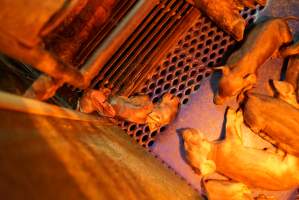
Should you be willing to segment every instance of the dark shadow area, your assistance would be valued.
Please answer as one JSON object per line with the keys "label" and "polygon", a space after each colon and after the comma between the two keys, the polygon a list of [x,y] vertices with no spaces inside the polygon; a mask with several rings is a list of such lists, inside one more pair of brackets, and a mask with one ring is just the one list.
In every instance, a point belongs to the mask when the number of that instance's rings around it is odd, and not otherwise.
{"label": "dark shadow area", "polygon": [[218,140],[222,140],[225,139],[226,133],[226,128],[227,116],[226,118],[227,114],[226,116],[228,109],[229,108],[227,108],[224,113],[223,121],[220,135],[218,139]]}
{"label": "dark shadow area", "polygon": [[210,85],[214,95],[215,95],[218,89],[218,84],[220,77],[221,79],[222,73],[219,71],[215,71],[211,76],[210,81]]}
{"label": "dark shadow area", "polygon": [[184,141],[182,135],[183,131],[187,129],[188,128],[178,128],[180,129],[176,129],[176,132],[178,136],[179,140],[179,151],[182,158],[186,163],[188,163],[186,157],[186,153],[184,147]]}
{"label": "dark shadow area", "polygon": [[279,80],[285,80],[286,76],[286,73],[288,65],[289,59],[287,58],[283,60],[283,64],[281,69],[280,76]]}

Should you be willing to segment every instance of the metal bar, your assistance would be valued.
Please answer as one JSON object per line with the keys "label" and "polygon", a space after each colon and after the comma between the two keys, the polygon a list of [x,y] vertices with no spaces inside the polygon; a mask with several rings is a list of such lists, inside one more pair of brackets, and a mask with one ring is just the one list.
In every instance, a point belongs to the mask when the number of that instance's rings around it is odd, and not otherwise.
{"label": "metal bar", "polygon": [[135,3],[136,2],[131,0],[127,3],[125,2],[121,2],[122,4],[118,6],[117,10],[114,13],[109,21],[109,23],[105,24],[98,32],[91,41],[90,41],[84,46],[76,57],[76,61],[77,59],[76,64],[79,60],[82,65],[88,57],[92,52],[107,36],[114,29],[117,24],[127,13],[132,7]]}
{"label": "metal bar", "polygon": [[[133,46],[129,46],[132,48],[131,49],[126,55],[121,55],[121,60],[116,63],[117,67],[107,76],[104,77],[106,78],[102,81],[105,82],[111,78],[115,73],[117,77],[114,77],[114,81],[118,80],[118,79],[126,69],[128,67],[130,67],[130,65],[134,59],[135,58],[140,54],[139,52],[143,50],[146,46],[148,42],[149,38],[148,39],[149,35],[152,39],[153,36],[151,32],[155,30],[155,28],[164,17],[164,13],[170,12],[164,9],[158,13],[158,16],[154,15],[152,16],[154,21],[150,24],[150,26],[146,28],[144,32],[140,32],[142,33],[136,37],[139,40],[135,41],[134,40]],[[123,66],[123,63],[125,63],[126,67]],[[117,70],[121,67],[120,71]],[[142,41],[146,40],[146,42]]]}
{"label": "metal bar", "polygon": [[[92,88],[101,80],[108,77],[105,76],[108,71],[112,69],[112,67],[119,60],[120,56],[122,61],[126,56],[124,56],[125,52],[128,51],[130,52],[131,51],[126,48],[121,48],[121,49],[117,51],[117,58],[113,58],[112,62],[109,63],[101,73],[94,82],[94,84],[92,84]],[[138,27],[134,33],[126,42],[126,46],[129,46],[129,48],[133,48],[136,43],[134,43],[136,39],[140,34],[149,21],[151,21],[158,11],[157,9],[153,10],[149,17],[147,17],[143,23],[139,26]],[[118,62],[117,64],[119,64]],[[109,74],[111,74],[110,72]]]}
{"label": "metal bar", "polygon": [[80,70],[84,77],[84,87],[88,87],[92,79],[97,75],[100,70],[106,63],[109,59],[112,54],[116,51],[127,38],[135,29],[146,16],[154,6],[160,2],[157,0],[140,0],[132,9],[130,13],[126,16],[114,30],[111,34],[102,44],[90,57],[84,66]]}
{"label": "metal bar", "polygon": [[[159,28],[159,32],[154,33],[151,37],[147,37],[147,41],[146,41],[142,44],[149,44],[149,47],[142,50],[142,57],[138,56],[138,60],[135,60],[131,61],[135,66],[139,66],[139,64],[143,63],[152,52],[155,48],[155,46],[159,44],[167,32],[174,24],[177,20],[178,13],[173,16],[172,17],[173,13],[168,12],[165,17],[167,21],[165,22],[167,23],[162,23],[162,27],[166,24],[167,24],[164,28]],[[127,72],[126,73],[124,79],[121,80],[121,82],[117,82],[116,77],[113,81],[113,83],[117,83],[115,88],[114,91],[119,89],[124,82],[128,81],[128,80],[133,73],[134,75],[133,79],[136,80],[136,76],[140,75],[140,71],[145,71],[142,69],[146,67],[143,64],[141,69],[132,68]],[[175,8],[177,11],[177,8],[183,5],[183,2],[179,3],[177,3]],[[155,39],[155,42],[152,41],[152,39]],[[169,7],[171,6],[170,4]]]}

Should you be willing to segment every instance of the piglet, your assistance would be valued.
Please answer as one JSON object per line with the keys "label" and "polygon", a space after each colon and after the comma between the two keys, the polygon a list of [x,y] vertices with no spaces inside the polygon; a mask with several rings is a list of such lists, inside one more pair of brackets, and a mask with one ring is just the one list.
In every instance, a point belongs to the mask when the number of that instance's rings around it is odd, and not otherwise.
{"label": "piglet", "polygon": [[219,67],[214,69],[222,69],[222,76],[219,81],[218,90],[214,97],[214,104],[223,104],[227,100],[232,97],[237,95],[242,94],[247,90],[251,89],[256,82],[257,78],[256,72],[259,67],[267,60],[272,56],[279,55],[279,50],[282,45],[292,42],[292,35],[286,20],[294,19],[298,19],[293,17],[289,17],[285,18],[274,18],[266,21],[257,25],[249,34],[245,42],[240,49],[233,53],[229,58],[225,66]]}
{"label": "piglet", "polygon": [[287,152],[296,156],[299,156],[299,136],[298,132],[299,128],[299,110],[295,107],[289,103],[281,99],[268,96],[260,94],[248,94],[248,97],[245,102],[244,107],[244,119],[245,123],[249,126],[252,131],[258,134],[266,134],[273,141],[270,141],[283,150]]}
{"label": "piglet", "polygon": [[[218,141],[208,141],[202,133],[194,129],[185,129],[183,132],[184,146],[186,153],[188,163],[194,168],[198,170],[204,176],[217,172],[238,182],[244,183],[248,186],[256,187],[268,190],[286,190],[299,186],[299,158],[290,154],[284,154],[278,150],[273,152],[266,149],[260,149],[248,147],[243,144],[242,134],[243,114],[241,111],[236,112],[232,109],[228,109],[226,117],[226,134],[225,139]],[[285,117],[282,113],[276,113],[279,114],[283,117]],[[267,125],[271,125],[270,121]]]}

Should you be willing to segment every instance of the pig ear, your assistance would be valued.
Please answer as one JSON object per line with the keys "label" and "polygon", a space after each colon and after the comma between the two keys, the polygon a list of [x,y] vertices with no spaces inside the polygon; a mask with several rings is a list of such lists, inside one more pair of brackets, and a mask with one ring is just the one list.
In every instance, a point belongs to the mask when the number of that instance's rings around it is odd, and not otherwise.
{"label": "pig ear", "polygon": [[230,71],[229,67],[225,66],[221,66],[217,67],[214,67],[213,69],[214,71],[221,70],[224,75],[228,75]]}

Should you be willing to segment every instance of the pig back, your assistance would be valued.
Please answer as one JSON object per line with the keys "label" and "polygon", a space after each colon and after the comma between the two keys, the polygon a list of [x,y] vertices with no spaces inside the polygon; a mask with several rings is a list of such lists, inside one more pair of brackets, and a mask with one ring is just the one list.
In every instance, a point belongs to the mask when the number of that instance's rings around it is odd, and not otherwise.
{"label": "pig back", "polygon": [[299,156],[299,110],[282,100],[268,96],[264,95],[256,94],[250,94],[247,99],[245,103],[244,112],[244,120],[247,125],[256,133],[263,132],[267,134],[270,138],[274,140],[279,147],[285,151],[294,155]]}
{"label": "pig back", "polygon": [[260,66],[269,58],[275,53],[276,53],[283,44],[288,43],[292,41],[292,35],[289,29],[288,25],[284,19],[280,18],[275,18],[266,21],[255,26],[249,34],[247,38],[241,48],[230,56],[227,62],[227,64],[233,68],[239,66],[248,66],[246,67],[238,67],[238,69],[242,69],[253,73]]}

